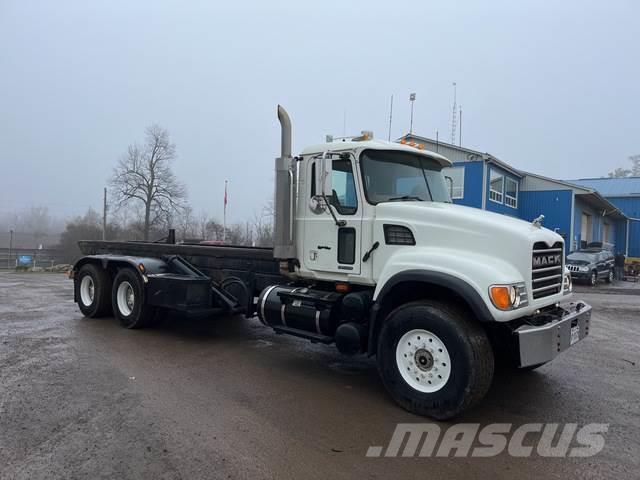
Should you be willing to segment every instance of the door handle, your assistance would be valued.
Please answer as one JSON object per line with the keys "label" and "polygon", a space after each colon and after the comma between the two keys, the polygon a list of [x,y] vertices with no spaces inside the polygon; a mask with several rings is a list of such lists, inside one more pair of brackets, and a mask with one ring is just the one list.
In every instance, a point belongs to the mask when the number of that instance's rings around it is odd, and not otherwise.
{"label": "door handle", "polygon": [[317,249],[321,250],[325,249],[326,250],[331,250],[331,247],[324,245],[319,245],[318,244]]}

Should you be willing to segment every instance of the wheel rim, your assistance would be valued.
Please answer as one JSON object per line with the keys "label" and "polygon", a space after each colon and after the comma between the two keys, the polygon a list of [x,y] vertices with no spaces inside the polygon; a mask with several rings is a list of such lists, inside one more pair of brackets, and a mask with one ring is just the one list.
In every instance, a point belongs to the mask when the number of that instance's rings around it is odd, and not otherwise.
{"label": "wheel rim", "polygon": [[591,280],[591,284],[595,286],[597,282],[597,277],[595,273],[592,273]]}
{"label": "wheel rim", "polygon": [[405,333],[399,341],[396,348],[396,358],[397,366],[403,378],[412,388],[421,392],[432,393],[437,391],[444,387],[451,374],[451,359],[445,344],[435,335],[427,330],[415,329]]}
{"label": "wheel rim", "polygon": [[80,285],[80,297],[82,302],[84,306],[89,306],[94,302],[95,288],[94,283],[92,277],[89,275],[85,275],[82,279]]}
{"label": "wheel rim", "polygon": [[118,309],[123,316],[128,316],[132,313],[135,303],[135,294],[132,285],[127,281],[123,281],[118,287],[116,295],[117,299],[117,303]]}
{"label": "wheel rim", "polygon": [[609,281],[612,282],[614,278],[614,276],[613,271],[609,271]]}

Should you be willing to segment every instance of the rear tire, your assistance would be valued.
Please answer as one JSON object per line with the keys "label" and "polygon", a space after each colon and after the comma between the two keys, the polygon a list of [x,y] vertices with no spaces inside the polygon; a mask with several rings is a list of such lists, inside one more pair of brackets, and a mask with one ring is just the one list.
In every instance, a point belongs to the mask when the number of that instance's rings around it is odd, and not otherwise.
{"label": "rear tire", "polygon": [[119,271],[114,280],[111,295],[112,306],[115,316],[119,319],[122,326],[129,329],[143,328],[151,325],[156,318],[157,310],[155,307],[151,307],[145,304],[144,291],[141,279],[135,271],[129,268],[124,268]]}
{"label": "rear tire", "polygon": [[396,309],[388,316],[378,338],[377,362],[380,375],[385,386],[396,402],[410,412],[443,420],[456,416],[482,399],[490,387],[494,370],[494,358],[488,337],[476,320],[468,318],[467,312],[449,305],[433,301],[420,301],[407,304]]}
{"label": "rear tire", "polygon": [[77,275],[75,283],[75,295],[80,310],[85,317],[94,318],[108,316],[112,313],[111,306],[110,296],[111,290],[111,281],[109,275],[105,270],[94,264],[85,264],[80,269]]}

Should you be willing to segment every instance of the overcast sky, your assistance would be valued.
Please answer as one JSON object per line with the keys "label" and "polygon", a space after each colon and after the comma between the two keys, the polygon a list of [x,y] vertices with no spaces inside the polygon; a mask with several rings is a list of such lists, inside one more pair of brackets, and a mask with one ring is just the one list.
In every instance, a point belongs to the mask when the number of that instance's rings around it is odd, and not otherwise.
{"label": "overcast sky", "polygon": [[155,122],[167,128],[177,146],[176,174],[187,185],[191,205],[221,218],[224,180],[230,180],[229,219],[242,222],[271,197],[273,161],[279,152],[279,129],[275,113],[278,102],[287,107],[294,124],[294,151],[323,140],[325,134],[342,135],[345,110],[347,135],[367,129],[386,140],[390,97],[394,94],[393,138],[408,132],[409,125],[409,93],[416,92],[414,133],[450,139],[452,80],[458,83],[458,100],[463,110],[463,146],[488,152],[519,168],[558,178],[598,176],[626,163],[628,155],[640,153],[640,39],[638,35],[639,2],[635,1],[405,1],[244,1],[220,2],[158,1],[0,1],[0,213],[45,204],[56,217],[83,213],[90,206],[100,209],[102,190],[117,160],[129,143],[142,139],[145,126]]}

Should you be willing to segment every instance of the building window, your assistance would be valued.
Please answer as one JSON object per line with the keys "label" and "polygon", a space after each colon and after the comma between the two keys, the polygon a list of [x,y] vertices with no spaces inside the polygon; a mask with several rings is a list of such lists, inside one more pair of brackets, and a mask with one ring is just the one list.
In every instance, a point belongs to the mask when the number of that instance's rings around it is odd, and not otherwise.
{"label": "building window", "polygon": [[517,208],[518,186],[518,182],[512,178],[506,177],[505,180],[505,204],[510,207]]}
{"label": "building window", "polygon": [[499,203],[503,203],[504,183],[504,175],[493,169],[490,169],[490,177],[489,198],[493,201]]}
{"label": "building window", "polygon": [[460,199],[464,198],[464,180],[465,170],[464,165],[460,167],[451,167],[443,168],[442,172],[445,177],[446,182],[449,189],[450,195],[452,199]]}

